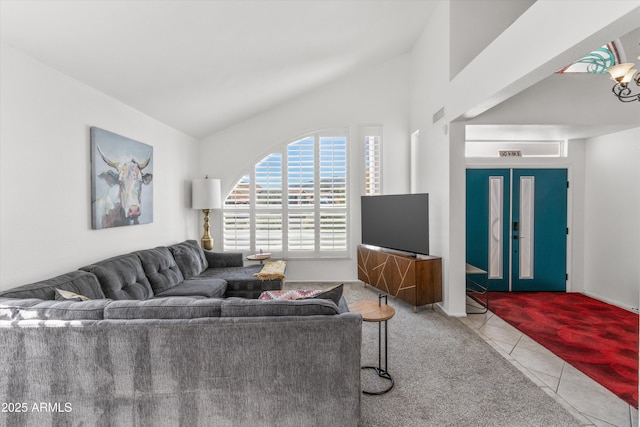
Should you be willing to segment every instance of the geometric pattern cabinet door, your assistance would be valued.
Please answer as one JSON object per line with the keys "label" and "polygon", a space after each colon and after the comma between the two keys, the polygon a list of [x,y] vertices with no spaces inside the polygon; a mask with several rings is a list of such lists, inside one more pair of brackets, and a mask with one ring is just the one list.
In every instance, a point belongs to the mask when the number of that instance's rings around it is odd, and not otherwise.
{"label": "geometric pattern cabinet door", "polygon": [[381,248],[358,245],[358,279],[388,294],[406,302],[414,306],[414,311],[420,306],[442,301],[442,265],[440,257],[430,256],[423,256],[419,258],[388,252]]}

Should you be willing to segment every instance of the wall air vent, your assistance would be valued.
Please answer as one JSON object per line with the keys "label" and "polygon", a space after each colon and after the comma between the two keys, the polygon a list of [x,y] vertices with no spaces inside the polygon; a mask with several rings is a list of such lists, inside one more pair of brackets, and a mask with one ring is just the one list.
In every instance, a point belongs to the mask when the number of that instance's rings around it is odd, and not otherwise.
{"label": "wall air vent", "polygon": [[439,120],[444,117],[444,107],[440,108],[434,115],[433,113],[433,123],[435,123]]}

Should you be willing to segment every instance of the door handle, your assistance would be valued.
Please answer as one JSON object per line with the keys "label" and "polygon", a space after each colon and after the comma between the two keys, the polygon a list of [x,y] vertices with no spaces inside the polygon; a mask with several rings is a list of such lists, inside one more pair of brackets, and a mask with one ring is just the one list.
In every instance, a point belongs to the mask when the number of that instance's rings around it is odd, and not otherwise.
{"label": "door handle", "polygon": [[513,235],[513,240],[519,240],[519,236],[517,235]]}

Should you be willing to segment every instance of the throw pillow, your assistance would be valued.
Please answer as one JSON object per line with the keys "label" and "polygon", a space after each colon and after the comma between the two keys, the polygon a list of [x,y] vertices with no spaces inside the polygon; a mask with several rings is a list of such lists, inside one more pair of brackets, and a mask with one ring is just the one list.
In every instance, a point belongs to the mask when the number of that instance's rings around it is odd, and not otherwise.
{"label": "throw pillow", "polygon": [[277,290],[275,291],[265,291],[260,295],[258,299],[263,300],[294,300],[299,299],[310,298],[314,296],[323,292],[322,290]]}
{"label": "throw pillow", "polygon": [[337,305],[339,305],[339,301],[342,296],[343,290],[343,284],[341,284],[326,290],[289,290],[269,291],[265,291],[260,295],[258,299],[263,300],[277,300],[316,299],[327,299],[332,301]]}
{"label": "throw pillow", "polygon": [[343,291],[343,284],[340,284],[329,289],[321,292],[318,294],[304,298],[304,299],[315,298],[328,299],[332,301],[337,305],[339,305],[340,298],[342,297]]}
{"label": "throw pillow", "polygon": [[87,297],[70,291],[63,290],[56,288],[55,291],[55,300],[60,301],[74,301],[78,302],[91,300]]}

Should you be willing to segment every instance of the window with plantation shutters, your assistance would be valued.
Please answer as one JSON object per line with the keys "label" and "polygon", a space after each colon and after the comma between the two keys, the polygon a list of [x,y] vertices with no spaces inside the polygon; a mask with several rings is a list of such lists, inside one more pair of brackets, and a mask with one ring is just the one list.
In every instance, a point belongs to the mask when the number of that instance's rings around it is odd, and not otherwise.
{"label": "window with plantation shutters", "polygon": [[256,164],[253,171],[239,180],[225,200],[223,215],[224,250],[251,252],[262,251],[289,258],[303,257],[346,256],[348,245],[348,168],[346,131],[336,132],[319,132],[290,143],[281,152],[271,153]]}
{"label": "window with plantation shutters", "polygon": [[365,195],[380,195],[381,193],[382,180],[381,171],[382,143],[380,133],[377,128],[370,128],[365,131],[365,145],[364,149],[365,167]]}

